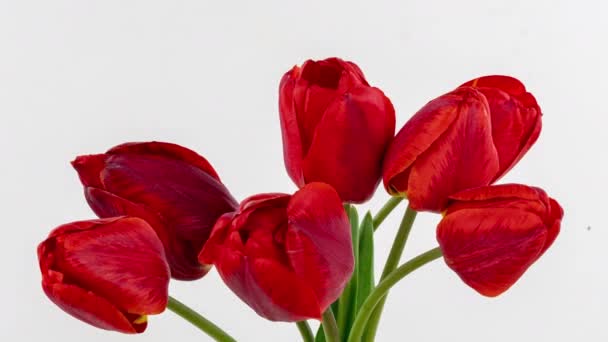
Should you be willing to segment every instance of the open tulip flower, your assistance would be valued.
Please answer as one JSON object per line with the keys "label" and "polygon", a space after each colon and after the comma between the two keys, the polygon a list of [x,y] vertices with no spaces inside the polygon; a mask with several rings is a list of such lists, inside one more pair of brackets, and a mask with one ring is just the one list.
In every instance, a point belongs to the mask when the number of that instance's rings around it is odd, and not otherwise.
{"label": "open tulip flower", "polygon": [[[293,67],[280,80],[278,110],[286,171],[298,188],[294,193],[261,193],[237,203],[206,158],[183,146],[159,142],[125,143],[100,154],[78,156],[72,163],[83,185],[87,203],[100,219],[70,223],[57,228],[37,247],[44,291],[53,302],[71,315],[98,328],[126,333],[144,332],[148,316],[170,309],[218,342],[235,342],[230,334],[167,293],[169,279],[214,281],[205,275],[214,265],[225,286],[262,318],[272,321],[295,322],[304,342],[374,342],[389,290],[414,270],[440,258],[467,284],[483,296],[495,297],[505,292],[544,254],[558,236],[563,215],[562,207],[538,187],[515,184],[495,184],[524,156],[541,134],[541,110],[535,99],[518,79],[507,76],[486,76],[473,79],[425,104],[395,135],[395,109],[382,90],[369,85],[358,65],[338,58],[328,58]],[[401,259],[418,211],[443,214],[435,232],[439,245],[401,264]],[[381,273],[375,275],[374,234],[403,200],[409,201]],[[364,203],[370,199],[381,179],[390,196],[386,204],[373,216],[369,211],[360,217],[353,203]],[[321,322],[315,334],[306,320],[317,320]]]}
{"label": "open tulip flower", "polygon": [[38,254],[42,278],[42,287],[49,298],[62,309],[77,318],[102,329],[113,330],[125,333],[142,333],[147,325],[147,315],[161,313],[166,309],[168,296],[169,270],[162,245],[152,228],[144,221],[138,218],[126,217],[75,222],[63,225],[52,231],[47,239],[38,246]]}

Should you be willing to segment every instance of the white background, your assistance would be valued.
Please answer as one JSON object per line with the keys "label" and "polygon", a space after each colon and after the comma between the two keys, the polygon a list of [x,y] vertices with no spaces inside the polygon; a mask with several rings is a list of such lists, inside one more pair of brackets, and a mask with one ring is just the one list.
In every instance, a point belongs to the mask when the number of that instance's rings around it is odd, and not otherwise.
{"label": "white background", "polygon": [[[56,1],[0,0],[0,143],[1,277],[0,341],[203,341],[207,338],[170,312],[152,318],[144,335],[130,336],[94,329],[64,314],[45,297],[41,289],[35,247],[53,227],[66,222],[94,217],[84,201],[78,179],[68,162],[78,154],[101,152],[124,141],[165,140],[195,149],[211,161],[237,199],[261,192],[295,190],[284,170],[277,109],[277,86],[284,71],[308,58],[342,57],[358,63],[371,83],[383,89],[396,105],[398,128],[425,102],[472,78],[486,74],[511,74],[521,79],[536,96],[544,112],[543,131],[537,144],[503,181],[528,183],[543,187],[566,209],[561,234],[553,246],[510,291],[495,299],[483,298],[464,285],[440,260],[414,274],[392,291],[377,340],[382,341],[608,341],[608,256],[606,224],[607,159],[606,154],[608,4],[604,1],[347,1],[253,2],[209,1]],[[232,333],[240,341],[296,341],[300,338],[294,324],[273,324],[258,317],[225,288],[214,271],[199,282],[172,282],[171,292]],[[420,214],[405,254],[410,257],[435,245],[434,230],[438,215]],[[377,234],[377,270],[381,268],[400,217],[395,212]],[[388,197],[381,188],[367,207],[376,210]]]}

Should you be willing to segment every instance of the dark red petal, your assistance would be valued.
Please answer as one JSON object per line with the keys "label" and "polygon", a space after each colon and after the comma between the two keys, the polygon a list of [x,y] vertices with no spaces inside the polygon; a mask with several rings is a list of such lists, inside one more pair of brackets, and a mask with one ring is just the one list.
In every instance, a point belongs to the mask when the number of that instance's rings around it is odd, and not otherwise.
{"label": "dark red petal", "polygon": [[282,134],[283,150],[285,166],[288,173],[291,178],[297,186],[303,186],[304,182],[301,163],[304,155],[296,111],[294,100],[294,96],[295,78],[299,76],[300,68],[296,66],[286,73],[281,80],[279,88],[279,107],[280,121]]}
{"label": "dark red petal", "polygon": [[382,164],[384,153],[394,135],[395,123],[394,109],[390,101],[379,89],[360,86],[353,89],[332,103],[327,109],[321,121],[317,125],[311,147],[306,156],[303,165],[305,182],[324,182],[332,185],[344,201],[359,203],[369,199],[373,193],[380,180]]}
{"label": "dark red petal", "polygon": [[487,296],[496,296],[504,292],[513,285],[539,256],[547,239],[547,230],[543,223],[537,215],[519,210],[498,208],[493,210],[479,209],[462,210],[451,213],[444,217],[438,226],[437,237],[447,265],[455,271],[463,281],[481,294]]}
{"label": "dark red petal", "polygon": [[387,151],[384,159],[383,172],[383,177],[384,185],[387,191],[392,194],[404,194],[407,190],[407,182],[409,178],[409,168],[420,155],[430,148],[433,143],[450,127],[456,119],[458,113],[457,109],[462,98],[459,94],[449,93],[438,98],[430,102],[417,112],[403,127],[397,134],[393,140]]}
{"label": "dark red petal", "polygon": [[285,250],[290,261],[293,271],[314,290],[323,311],[339,296],[352,273],[354,264],[350,225],[340,199],[335,191],[328,185],[320,183],[310,183],[294,194],[287,209],[289,224],[285,245]]}
{"label": "dark red petal", "polygon": [[42,283],[45,292],[49,299],[50,299],[63,310],[76,318],[99,328],[107,330],[113,330],[125,333],[137,333],[142,332],[146,329],[146,324],[142,324],[136,325],[129,321],[122,312],[109,302],[103,298],[98,296],[92,292],[84,290],[76,286],[67,284],[46,282],[44,279]]}
{"label": "dark red petal", "polygon": [[487,104],[483,96],[478,92],[469,88],[460,88],[452,93],[461,96],[461,100],[457,107],[451,107],[451,110],[458,111],[457,117],[448,130],[417,158],[410,172],[407,190],[408,199],[413,209],[440,212],[446,207],[448,196],[464,189],[490,184],[498,169],[498,156],[492,141],[490,119]]}
{"label": "dark red petal", "polygon": [[94,155],[87,155],[79,156],[73,161],[71,163],[74,168],[77,172],[82,183],[85,187],[89,186],[93,187],[102,188],[103,186],[101,178],[101,171],[105,168],[106,154],[96,154]]}
{"label": "dark red petal", "polygon": [[119,145],[114,147],[107,152],[108,155],[121,154],[128,154],[156,156],[183,162],[199,169],[219,181],[220,179],[216,172],[209,162],[202,156],[191,150],[176,144],[161,142],[133,142]]}
{"label": "dark red petal", "polygon": [[197,255],[208,237],[216,219],[223,214],[236,209],[237,204],[223,184],[200,170],[180,161],[163,158],[135,155],[111,155],[107,161],[107,166],[102,175],[105,190],[131,202],[144,205],[148,212],[155,212],[163,222],[163,226],[175,243],[168,252],[172,254],[172,277],[179,279],[198,279],[208,270],[197,264]]}
{"label": "dark red petal", "polygon": [[124,311],[141,314],[155,314],[163,312],[167,304],[167,288],[170,276],[162,245],[152,228],[144,220],[128,217],[110,221],[87,230],[62,234],[55,237],[54,267],[61,271],[70,281],[117,305]]}

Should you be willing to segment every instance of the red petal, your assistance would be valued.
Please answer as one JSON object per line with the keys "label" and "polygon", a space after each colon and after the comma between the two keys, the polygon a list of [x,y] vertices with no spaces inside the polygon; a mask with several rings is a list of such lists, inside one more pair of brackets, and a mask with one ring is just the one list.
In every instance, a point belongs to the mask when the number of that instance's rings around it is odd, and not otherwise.
{"label": "red petal", "polygon": [[395,127],[395,119],[394,110],[390,102],[379,89],[361,86],[352,89],[350,93],[345,94],[330,105],[316,128],[312,144],[304,161],[303,167],[306,182],[324,182],[332,185],[344,201],[359,203],[369,199],[380,181],[383,155],[393,136]]}
{"label": "red petal", "polygon": [[539,256],[547,238],[547,231],[542,221],[536,215],[516,209],[499,209],[490,210],[480,209],[461,210],[446,215],[437,227],[437,239],[443,252],[446,263],[461,277],[463,281],[483,295],[488,296],[496,296],[502,293],[512,286]]}
{"label": "red petal", "polygon": [[550,199],[550,214],[546,222],[547,230],[547,238],[542,250],[541,255],[552,245],[560,231],[561,221],[563,217],[564,212],[560,205],[554,199]]}
{"label": "red petal", "polygon": [[122,312],[109,302],[103,298],[96,295],[92,292],[84,290],[76,286],[67,284],[57,283],[48,283],[43,280],[43,288],[49,299],[50,299],[63,310],[76,318],[99,328],[107,330],[113,330],[125,333],[139,333],[144,331],[147,324],[142,324],[136,325],[129,321]]}
{"label": "red petal", "polygon": [[297,186],[303,186],[304,183],[301,163],[304,155],[293,96],[294,96],[295,79],[299,74],[300,68],[296,66],[286,73],[282,78],[279,89],[279,105],[280,121],[282,134],[283,150],[285,166],[288,173],[291,178]]}
{"label": "red petal", "polygon": [[320,319],[321,312],[314,293],[305,283],[302,279],[297,278],[294,273],[276,261],[267,259],[254,259],[246,257],[234,250],[223,249],[215,264],[220,275],[228,287],[257,313],[261,316],[273,321],[298,321],[311,318]]}
{"label": "red petal", "polygon": [[119,154],[126,154],[145,155],[163,157],[180,161],[195,167],[208,174],[219,182],[220,179],[216,172],[208,161],[204,157],[191,150],[176,144],[161,142],[133,142],[119,145],[114,147],[107,152],[108,155]]}
{"label": "red petal", "polygon": [[92,188],[85,188],[85,196],[92,210],[100,217],[109,217],[121,215],[125,215],[137,217],[144,219],[155,231],[165,248],[167,260],[171,267],[172,277],[178,279],[197,279],[206,274],[209,270],[211,266],[198,264],[196,256],[197,251],[192,249],[184,249],[184,245],[182,240],[179,236],[172,234],[166,223],[160,215],[146,206],[134,203],[103,190]]}
{"label": "red petal", "polygon": [[106,154],[96,154],[94,155],[90,155],[78,156],[74,161],[70,162],[77,172],[82,183],[86,187],[88,186],[100,188],[103,187],[101,176],[101,171],[105,168]]}
{"label": "red petal", "polygon": [[299,277],[290,270],[280,263],[271,259],[252,259],[251,264],[251,278],[266,296],[266,298],[258,293],[247,297],[255,304],[251,306],[262,316],[273,321],[281,321],[294,322],[309,319],[321,319],[322,310],[319,304],[315,293],[306,282],[306,279]]}
{"label": "red petal", "polygon": [[444,209],[447,203],[448,196],[464,189],[490,184],[498,169],[498,157],[492,141],[488,108],[483,95],[472,89],[461,88],[451,93],[463,97],[458,106],[450,109],[458,111],[457,118],[448,130],[427,149],[423,154],[418,157],[411,170],[408,181],[407,196],[413,209],[439,212]]}
{"label": "red petal", "polygon": [[[508,208],[517,209],[535,214],[542,220],[548,217],[550,210],[549,198],[542,189],[527,186],[519,184],[503,184],[499,185],[487,186],[465,190],[449,197],[457,201],[451,203],[446,212],[448,214],[462,209],[479,208]],[[550,226],[554,222],[549,222],[546,226]]]}
{"label": "red petal", "polygon": [[485,95],[489,105],[492,119],[492,133],[494,142],[499,155],[500,167],[496,179],[500,178],[518,162],[538,138],[541,130],[541,111],[533,95],[527,92],[523,84],[517,79],[506,76],[486,76],[467,82],[463,86],[473,86]]}
{"label": "red petal", "polygon": [[152,228],[143,220],[136,218],[122,218],[109,220],[85,230],[68,233],[63,230],[60,236],[55,234],[54,267],[61,271],[69,280],[119,306],[124,311],[139,314],[155,314],[164,311],[167,304],[167,288],[169,280],[169,270],[166,263],[163,247]]}
{"label": "red petal", "polygon": [[340,199],[337,194],[330,186],[320,183],[310,183],[294,194],[287,209],[289,224],[285,245],[286,252],[294,272],[314,290],[323,311],[340,295],[344,287],[350,278],[354,265],[350,225]]}
{"label": "red petal", "polygon": [[383,177],[384,185],[387,191],[392,194],[405,193],[407,190],[407,182],[409,178],[409,168],[420,155],[430,148],[433,143],[453,124],[457,117],[458,111],[456,110],[462,100],[462,96],[454,93],[449,93],[438,98],[430,102],[417,112],[403,127],[396,135],[388,149],[384,160],[383,171]]}

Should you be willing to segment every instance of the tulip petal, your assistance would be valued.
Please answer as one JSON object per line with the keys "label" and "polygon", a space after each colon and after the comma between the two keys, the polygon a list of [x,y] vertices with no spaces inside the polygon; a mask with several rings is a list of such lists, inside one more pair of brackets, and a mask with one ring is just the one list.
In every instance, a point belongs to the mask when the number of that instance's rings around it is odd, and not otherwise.
{"label": "tulip petal", "polygon": [[541,255],[551,246],[557,237],[560,231],[561,221],[564,214],[563,210],[559,204],[554,199],[550,199],[550,213],[548,221],[546,224],[548,229],[547,232],[547,238],[542,250]]}
{"label": "tulip petal", "polygon": [[431,146],[455,121],[458,113],[456,109],[463,98],[457,94],[449,93],[431,101],[416,113],[403,127],[397,134],[389,147],[384,160],[383,171],[384,178],[383,179],[385,188],[391,194],[396,195],[406,191],[409,177],[409,168],[420,155],[431,147]]}
{"label": "tulip petal", "polygon": [[301,164],[302,159],[304,155],[296,113],[294,98],[295,79],[301,70],[296,66],[285,74],[281,80],[279,88],[279,108],[283,147],[284,160],[286,169],[290,177],[298,187],[303,186],[304,182]]}
{"label": "tulip petal", "polygon": [[315,294],[304,282],[282,264],[270,259],[262,259],[248,258],[235,251],[223,250],[216,260],[216,267],[220,275],[228,287],[242,300],[261,316],[273,321],[298,321],[312,318],[320,319],[321,313]]}
{"label": "tulip petal", "polygon": [[354,259],[351,237],[350,225],[340,199],[336,192],[328,185],[320,183],[310,183],[294,194],[287,208],[287,215],[289,219],[289,226],[286,238],[285,249],[294,272],[314,289],[322,309],[327,308],[340,294],[353,273]]}
{"label": "tulip petal", "polygon": [[195,167],[206,173],[218,181],[221,180],[214,169],[211,165],[205,158],[193,151],[176,144],[161,142],[136,142],[134,143],[126,143],[114,147],[106,153],[110,155],[115,154],[125,154],[148,155],[152,156],[163,157],[180,161]]}
{"label": "tulip petal", "polygon": [[122,312],[104,298],[98,296],[92,292],[83,290],[79,287],[73,285],[58,283],[48,283],[43,281],[43,288],[48,297],[63,310],[76,318],[99,328],[107,330],[113,330],[130,334],[142,332],[145,330],[147,323],[141,324],[135,324],[129,321]]}
{"label": "tulip petal", "polygon": [[[261,297],[257,297],[258,301],[258,305],[262,312],[257,312],[261,315],[273,321],[298,321],[308,319],[321,319],[321,308],[315,293],[303,278],[297,276],[294,272],[275,260],[269,259],[253,259],[251,263],[251,271],[253,278],[264,292],[268,299]],[[267,303],[273,303],[269,306]]]}
{"label": "tulip petal", "polygon": [[540,255],[548,235],[547,231],[543,223],[537,215],[519,210],[508,208],[497,208],[490,211],[482,209],[473,209],[457,211],[445,216],[438,226],[437,233],[437,239],[441,247],[447,265],[457,273],[464,282],[483,295],[492,297],[501,294],[513,285],[523,274],[526,270]]}
{"label": "tulip petal", "polygon": [[91,290],[113,303],[120,303],[121,309],[128,312],[154,314],[161,313],[167,305],[167,286],[169,279],[169,270],[166,263],[163,247],[152,228],[144,220],[129,217],[105,222],[105,225],[75,233],[62,234],[55,237],[55,266],[69,279],[77,279],[80,286]]}
{"label": "tulip petal", "polygon": [[455,92],[462,94],[462,101],[453,109],[460,112],[449,130],[437,140],[421,155],[417,159],[411,170],[408,181],[407,194],[411,207],[416,210],[440,211],[444,209],[448,200],[448,196],[461,190],[489,184],[498,170],[498,156],[491,137],[491,126],[487,104],[481,94],[472,89],[461,88]]}
{"label": "tulip petal", "polygon": [[324,182],[332,185],[344,201],[359,203],[369,200],[380,180],[384,152],[388,146],[394,134],[395,124],[394,108],[388,99],[379,89],[361,86],[354,88],[349,92],[338,98],[327,107],[326,112],[332,115],[324,115],[316,128],[311,146],[304,160],[303,167],[306,182]]}
{"label": "tulip petal", "polygon": [[533,95],[527,92],[523,84],[518,80],[512,77],[495,75],[483,77],[467,82],[462,86],[472,86],[484,94],[489,104],[492,120],[492,131],[493,139],[499,155],[500,163],[499,171],[495,179],[500,178],[518,162],[539,137],[542,125],[541,118],[541,111]]}

